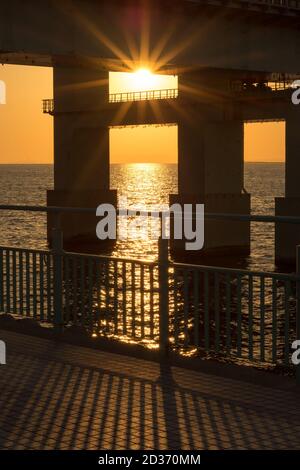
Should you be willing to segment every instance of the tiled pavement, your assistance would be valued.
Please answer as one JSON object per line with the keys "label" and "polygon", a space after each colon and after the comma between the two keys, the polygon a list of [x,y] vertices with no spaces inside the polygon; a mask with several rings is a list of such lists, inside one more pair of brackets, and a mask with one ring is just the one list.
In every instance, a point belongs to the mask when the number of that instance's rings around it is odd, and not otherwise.
{"label": "tiled pavement", "polygon": [[300,447],[300,396],[294,389],[286,390],[247,383],[174,367],[161,366],[155,363],[129,357],[18,334],[1,330],[0,337],[7,342],[7,365],[0,368],[0,449],[256,449],[291,449]]}

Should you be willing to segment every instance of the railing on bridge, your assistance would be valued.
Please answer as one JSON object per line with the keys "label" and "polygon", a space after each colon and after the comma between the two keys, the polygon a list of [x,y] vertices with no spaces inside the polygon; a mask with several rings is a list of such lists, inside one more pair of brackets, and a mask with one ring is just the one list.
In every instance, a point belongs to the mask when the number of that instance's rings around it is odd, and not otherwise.
{"label": "railing on bridge", "polygon": [[120,93],[109,94],[109,102],[112,103],[124,102],[133,101],[158,100],[169,99],[174,99],[178,97],[178,89],[164,89],[160,90],[154,90],[140,91]]}
{"label": "railing on bridge", "polygon": [[[300,338],[300,247],[297,248],[298,273],[263,272],[221,267],[175,263],[168,260],[168,241],[160,239],[158,261],[149,261],[65,252],[62,247],[60,230],[55,229],[55,241],[53,250],[38,250],[8,247],[0,247],[0,312],[32,317],[38,321],[50,323],[61,329],[73,325],[80,326],[91,335],[118,339],[176,351],[184,354],[215,358],[249,365],[270,366],[293,370],[291,359],[293,341]],[[262,222],[277,222],[300,223],[300,219],[295,217],[252,216],[225,214],[205,214],[209,218],[214,218]],[[81,209],[28,207],[28,210],[48,212],[81,212]],[[0,209],[20,210],[19,206],[0,206]],[[297,369],[297,377],[300,382],[300,365]],[[93,212],[92,208],[83,210]]]}
{"label": "railing on bridge", "polygon": [[[115,103],[140,101],[153,100],[176,99],[178,96],[178,89],[160,89],[162,90],[157,90],[137,91],[133,92],[117,93],[109,94],[109,103]],[[48,114],[53,114],[55,111],[55,104],[54,99],[44,99],[42,102],[42,107],[43,113]]]}
{"label": "railing on bridge", "polygon": [[[300,0],[236,0],[229,2],[224,3],[220,0],[207,0],[207,3],[211,3],[215,5],[219,3],[223,5],[221,6],[232,8],[239,8],[259,9],[257,8],[263,9],[268,12],[268,10],[275,10],[275,12],[286,14],[294,10],[300,10]],[[202,3],[201,0],[188,0],[194,3]]]}
{"label": "railing on bridge", "polygon": [[154,344],[158,336],[158,278],[157,263],[130,259],[88,255],[75,253],[63,252],[59,258],[52,251],[32,250],[7,247],[0,247],[0,274],[1,278],[0,295],[0,312],[10,313],[28,317],[44,322],[67,326],[71,325],[80,326],[88,330],[91,334],[109,337],[122,337],[127,340],[136,340]]}
{"label": "railing on bridge", "polygon": [[50,114],[52,114],[54,111],[54,99],[45,99],[42,101],[42,105],[43,113]]}
{"label": "railing on bridge", "polygon": [[292,90],[293,86],[294,80],[289,80],[285,81],[283,80],[264,82],[258,82],[238,80],[233,80],[230,84],[231,91],[235,93],[246,93],[253,94],[269,93],[281,91]]}
{"label": "railing on bridge", "polygon": [[265,5],[287,9],[300,9],[300,0],[249,0],[238,0],[242,3],[248,3],[251,5]]}
{"label": "railing on bridge", "polygon": [[242,270],[226,268],[180,264],[174,263],[171,268],[174,288],[171,292],[174,312],[173,333],[175,345],[185,351],[200,350],[213,357],[234,358],[239,359],[245,363],[257,362],[261,364],[280,364],[288,368],[290,364],[292,342],[296,339],[296,289],[300,279],[296,275]]}

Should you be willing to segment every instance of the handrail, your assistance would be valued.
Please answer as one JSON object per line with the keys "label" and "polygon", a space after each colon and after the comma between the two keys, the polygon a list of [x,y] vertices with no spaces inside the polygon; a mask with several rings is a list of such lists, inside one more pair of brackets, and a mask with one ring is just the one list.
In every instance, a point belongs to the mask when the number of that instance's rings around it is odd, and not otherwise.
{"label": "handrail", "polygon": [[64,256],[80,258],[84,258],[88,257],[90,259],[98,260],[100,259],[106,261],[124,263],[130,263],[138,265],[153,266],[153,267],[158,265],[158,262],[145,259],[141,259],[122,257],[113,256],[98,254],[85,253],[79,252],[81,253],[67,251]]}
{"label": "handrail", "polygon": [[43,112],[44,113],[46,113],[50,114],[54,112],[54,99],[43,99],[42,102],[43,108],[42,106]]}
{"label": "handrail", "polygon": [[[171,347],[177,350],[221,354],[222,358],[242,358],[251,364],[256,362],[289,366],[292,340],[299,338],[300,306],[300,278],[299,269],[294,273],[278,273],[234,268],[170,262],[168,256],[168,241],[159,239],[158,260],[138,260],[125,257],[68,252],[63,250],[61,231],[56,229],[53,235],[53,242],[51,251],[8,247],[0,247],[0,312],[11,313],[30,317],[36,320],[53,324],[57,331],[62,332],[65,326],[71,324],[80,325],[98,336],[108,336],[112,338],[127,338],[141,344],[146,339],[159,346],[162,354],[166,354]],[[0,210],[28,211],[59,214],[63,212],[96,213],[95,208],[11,205],[0,205]],[[300,217],[207,213],[206,217],[236,220],[248,220],[256,222],[285,222],[300,223]],[[145,309],[149,307],[150,329],[145,321]],[[247,337],[243,332],[243,323],[247,322]],[[297,259],[300,260],[300,247],[297,247]],[[289,319],[296,317],[296,327]],[[300,384],[300,371],[298,366],[297,379]],[[264,340],[271,335],[271,342]],[[203,322],[203,333],[199,321]],[[124,279],[121,286],[118,279]],[[278,346],[279,338],[283,346]],[[213,284],[213,290],[210,286],[210,279]],[[139,295],[141,300],[136,302]]]}
{"label": "handrail", "polygon": [[[178,89],[173,89],[149,90],[141,91],[125,92],[115,93],[109,94],[109,103],[115,103],[135,101],[157,100],[170,99],[176,99],[178,96]],[[54,99],[42,99],[42,110],[44,114],[53,114],[55,111],[55,103]]]}
{"label": "handrail", "polygon": [[229,273],[242,276],[265,277],[275,278],[281,280],[291,280],[300,281],[300,275],[293,273],[285,273],[266,271],[256,271],[243,269],[239,268],[221,267],[213,265],[203,265],[175,262],[171,262],[169,266],[178,269],[187,269],[191,271],[195,270],[200,271],[225,273]]}
{"label": "handrail", "polygon": [[158,100],[163,99],[174,99],[178,97],[178,88],[171,89],[151,90],[140,91],[126,92],[114,93],[109,95],[109,102],[114,103],[132,101]]}
{"label": "handrail", "polygon": [[232,220],[241,221],[246,221],[262,223],[269,223],[284,222],[289,223],[296,224],[300,223],[300,217],[294,216],[283,216],[261,215],[248,215],[242,214],[220,213],[206,213],[203,217],[210,219]]}
{"label": "handrail", "polygon": [[[88,257],[89,259],[109,261],[113,262],[113,261],[126,263],[130,263],[138,265],[157,266],[158,262],[145,259],[140,259],[123,257],[111,256],[107,255],[86,253],[82,252],[78,253],[79,252],[64,251],[64,255],[70,257],[84,258]],[[19,252],[21,251],[25,253],[32,253],[44,255],[48,255],[51,254],[51,250],[47,249],[42,250],[42,249],[29,248],[25,248],[16,246],[8,246],[0,245],[0,251],[6,251]]]}
{"label": "handrail", "polygon": [[242,3],[248,3],[251,5],[255,5],[255,4],[259,5],[264,4],[274,7],[278,8],[291,9],[300,9],[300,0],[238,0]]}
{"label": "handrail", "polygon": [[[277,9],[281,10],[283,13],[290,10],[300,10],[300,0],[236,0],[233,2],[225,3],[220,0],[218,1],[224,7],[230,7],[239,8],[239,3],[241,4],[241,8],[261,7],[268,6]],[[207,3],[212,3],[216,6],[216,0],[206,0]],[[188,0],[192,3],[200,3],[202,0]]]}
{"label": "handrail", "polygon": [[[294,216],[285,216],[259,215],[255,214],[251,215],[228,213],[205,213],[204,217],[208,219],[223,220],[246,221],[260,223],[274,223],[278,222],[296,224],[300,224],[300,217]],[[95,213],[96,208],[72,207],[48,206],[41,206],[0,204],[0,210],[37,212],[54,213],[58,214],[61,213]],[[145,211],[138,208],[130,208],[126,210],[128,211],[128,215],[135,215],[136,212],[140,215],[159,218],[163,215],[168,215],[170,211]],[[117,209],[117,214],[124,215],[124,209],[121,210]]]}

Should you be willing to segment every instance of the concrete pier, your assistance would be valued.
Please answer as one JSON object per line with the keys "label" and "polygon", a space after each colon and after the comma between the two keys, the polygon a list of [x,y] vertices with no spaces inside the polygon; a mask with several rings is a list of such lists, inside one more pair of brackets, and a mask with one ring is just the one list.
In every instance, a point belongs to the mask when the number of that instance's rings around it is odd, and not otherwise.
{"label": "concrete pier", "polygon": [[[300,162],[300,121],[295,112],[293,116],[287,117],[286,122],[286,159],[285,182],[285,197],[275,199],[275,214],[278,216],[295,216],[300,217],[300,180],[299,176]],[[277,223],[275,229],[275,260],[278,265],[287,264],[295,264],[296,247],[300,242],[300,225],[281,223]]]}
{"label": "concrete pier", "polygon": [[[87,68],[61,67],[54,67],[54,99],[55,103],[54,124],[54,191],[48,191],[46,203],[50,206],[91,207],[95,207],[104,202],[116,204],[116,191],[109,190],[109,122],[105,125],[104,119],[98,119],[100,110],[108,104],[108,72],[104,72]],[[96,242],[96,215],[77,214],[63,215],[62,219],[62,227],[65,242]],[[50,237],[53,221],[52,216],[48,215],[48,237]]]}
{"label": "concrete pier", "polygon": [[[242,119],[238,119],[238,111],[234,107],[232,102],[225,99],[220,90],[227,91],[228,87],[228,82],[222,74],[185,74],[179,78],[179,90],[180,98],[184,104],[183,108],[188,112],[189,116],[178,114],[178,195],[170,195],[170,203],[192,203],[193,205],[201,203],[205,204],[205,212],[250,214],[250,195],[244,193],[244,127]],[[205,222],[205,235],[204,248],[200,255],[247,255],[250,251],[250,224],[246,222],[239,222],[210,220]],[[180,252],[184,250],[185,241],[173,240],[172,247],[174,252]]]}

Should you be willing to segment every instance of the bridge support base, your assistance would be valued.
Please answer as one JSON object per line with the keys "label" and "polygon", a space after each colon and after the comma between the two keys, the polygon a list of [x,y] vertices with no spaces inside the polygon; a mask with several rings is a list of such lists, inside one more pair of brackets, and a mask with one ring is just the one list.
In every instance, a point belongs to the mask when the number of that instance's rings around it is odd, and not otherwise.
{"label": "bridge support base", "polygon": [[[60,216],[60,226],[63,232],[64,243],[64,247],[70,248],[76,250],[78,247],[82,252],[82,249],[94,251],[98,246],[110,246],[115,242],[110,240],[106,242],[100,241],[96,236],[96,226],[99,220],[96,216],[96,208],[102,203],[109,203],[116,207],[117,205],[117,192],[113,190],[69,191],[65,190],[51,190],[47,192],[47,206],[66,207],[95,208],[94,213],[88,214],[78,212],[70,214],[65,213]],[[47,224],[47,235],[49,243],[51,244],[51,234],[52,230],[56,222],[54,213],[48,213]]]}
{"label": "bridge support base", "polygon": [[[196,257],[197,259],[215,257],[242,256],[246,256],[250,254],[250,223],[246,221],[212,220],[206,219],[204,227],[204,246],[202,250],[198,251],[186,251],[185,246],[186,240],[175,240],[171,236],[171,252],[176,257]],[[205,213],[232,213],[250,215],[250,194],[208,194],[203,197],[192,195],[170,195],[170,204],[178,203],[182,206],[185,204],[193,204],[194,208],[196,203],[205,205]]]}
{"label": "bridge support base", "polygon": [[[276,223],[275,226],[275,261],[276,265],[281,266],[287,265],[288,266],[294,266],[296,262],[296,246],[300,244],[300,224]],[[279,197],[275,199],[275,216],[293,216],[300,217],[300,197]]]}

